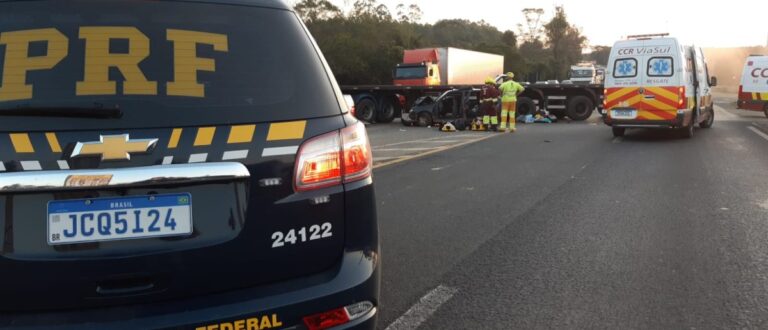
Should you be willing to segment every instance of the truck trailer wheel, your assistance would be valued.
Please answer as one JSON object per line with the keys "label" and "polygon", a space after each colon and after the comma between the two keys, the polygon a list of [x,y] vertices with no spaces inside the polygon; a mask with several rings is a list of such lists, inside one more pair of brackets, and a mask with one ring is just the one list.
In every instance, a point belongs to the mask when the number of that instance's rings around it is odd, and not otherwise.
{"label": "truck trailer wheel", "polygon": [[377,111],[376,121],[382,123],[390,123],[394,120],[396,112],[396,106],[392,99],[384,98],[381,103],[381,106],[378,112]]}
{"label": "truck trailer wheel", "polygon": [[580,95],[572,98],[568,101],[566,113],[572,120],[578,121],[582,121],[587,119],[591,116],[593,111],[595,107],[592,101],[588,97]]}
{"label": "truck trailer wheel", "polygon": [[520,97],[517,102],[516,115],[519,116],[524,116],[529,114],[532,115],[536,112],[536,106],[532,99],[527,97]]}
{"label": "truck trailer wheel", "polygon": [[356,106],[356,112],[358,119],[370,123],[374,123],[376,116],[376,103],[372,99],[366,98],[359,101]]}

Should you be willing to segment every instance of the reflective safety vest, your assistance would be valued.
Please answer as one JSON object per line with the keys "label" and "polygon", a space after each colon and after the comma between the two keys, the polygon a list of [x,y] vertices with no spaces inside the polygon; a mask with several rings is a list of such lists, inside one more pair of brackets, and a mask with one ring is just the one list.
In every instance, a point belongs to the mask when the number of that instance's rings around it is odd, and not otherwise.
{"label": "reflective safety vest", "polygon": [[520,84],[512,80],[509,80],[501,85],[499,89],[502,95],[502,102],[517,102],[517,95],[526,89]]}

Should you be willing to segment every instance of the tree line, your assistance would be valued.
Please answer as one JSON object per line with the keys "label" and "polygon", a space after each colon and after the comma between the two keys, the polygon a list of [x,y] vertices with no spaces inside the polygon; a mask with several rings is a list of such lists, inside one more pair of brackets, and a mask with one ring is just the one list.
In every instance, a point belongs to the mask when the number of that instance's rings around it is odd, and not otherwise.
{"label": "tree line", "polygon": [[515,72],[520,81],[533,81],[554,79],[561,80],[567,79],[570,66],[582,60],[596,60],[603,65],[607,60],[606,46],[586,57],[582,57],[582,49],[587,45],[587,39],[576,26],[569,23],[564,7],[556,7],[552,17],[548,22],[542,22],[541,18],[544,13],[543,9],[527,8],[521,10],[527,24],[518,26],[518,31],[502,31],[484,21],[472,21],[464,19],[444,19],[431,24],[421,23],[423,12],[417,4],[400,4],[393,11],[376,0],[356,0],[346,12],[327,0],[300,0],[294,7],[309,29],[326,57],[340,84],[348,85],[363,84],[388,84],[392,82],[392,71],[396,64],[402,61],[403,49],[438,47],[452,47],[497,54],[505,56],[504,70]]}

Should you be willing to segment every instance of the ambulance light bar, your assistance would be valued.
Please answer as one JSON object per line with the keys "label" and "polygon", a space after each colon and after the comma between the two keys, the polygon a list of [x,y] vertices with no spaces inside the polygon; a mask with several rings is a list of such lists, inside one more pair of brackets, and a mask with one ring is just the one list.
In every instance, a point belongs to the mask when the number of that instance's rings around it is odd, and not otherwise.
{"label": "ambulance light bar", "polygon": [[627,36],[627,39],[648,39],[654,37],[664,37],[669,36],[669,33],[659,33],[657,34],[649,34],[637,35],[633,35]]}

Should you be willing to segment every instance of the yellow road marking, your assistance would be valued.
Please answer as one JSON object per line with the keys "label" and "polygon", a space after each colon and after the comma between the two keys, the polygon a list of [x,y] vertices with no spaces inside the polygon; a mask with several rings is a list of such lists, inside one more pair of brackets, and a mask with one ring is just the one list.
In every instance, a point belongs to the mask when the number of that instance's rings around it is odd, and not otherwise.
{"label": "yellow road marking", "polygon": [[408,156],[400,157],[395,160],[378,164],[373,166],[373,169],[383,168],[384,167],[408,161],[427,156],[449,150],[461,147],[467,145],[482,141],[499,136],[508,135],[504,133],[498,133],[494,134],[490,134],[487,136],[479,138],[480,139],[471,140],[454,145],[443,146],[424,153]]}
{"label": "yellow road marking", "polygon": [[216,131],[216,127],[200,127],[198,129],[196,137],[194,142],[194,146],[206,146],[211,145]]}
{"label": "yellow road marking", "polygon": [[45,133],[46,138],[51,148],[51,151],[55,153],[61,153],[62,151],[60,144],[55,133],[51,132],[46,132],[48,133]]}
{"label": "yellow road marking", "polygon": [[267,138],[267,141],[292,140],[303,139],[306,126],[306,121],[296,121],[294,122],[276,123],[272,123],[270,126]]}
{"label": "yellow road marking", "polygon": [[18,153],[33,153],[35,152],[34,148],[31,143],[28,133],[11,133],[10,137],[15,150]]}
{"label": "yellow road marking", "polygon": [[168,149],[173,149],[177,147],[183,130],[180,128],[174,128],[171,135],[168,145]]}
{"label": "yellow road marking", "polygon": [[232,126],[229,137],[227,142],[228,144],[243,143],[248,143],[252,142],[255,129],[255,125],[239,125],[235,126]]}

